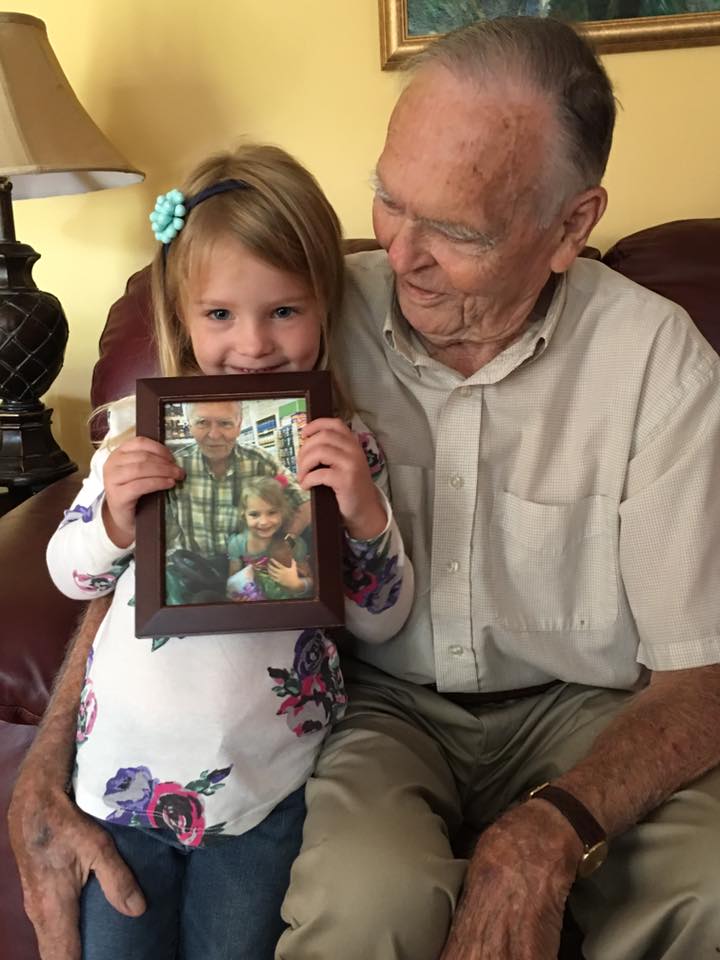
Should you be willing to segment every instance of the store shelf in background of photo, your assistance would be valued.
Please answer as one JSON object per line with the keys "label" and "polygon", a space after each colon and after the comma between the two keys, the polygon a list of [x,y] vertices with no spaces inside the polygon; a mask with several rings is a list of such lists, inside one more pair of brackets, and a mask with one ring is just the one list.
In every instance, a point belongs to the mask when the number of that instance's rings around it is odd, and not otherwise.
{"label": "store shelf in background of photo", "polygon": [[277,457],[276,441],[277,419],[276,415],[272,415],[256,421],[257,445],[275,457]]}
{"label": "store shelf in background of photo", "polygon": [[239,437],[239,444],[246,446],[256,446],[256,440],[254,427],[252,424],[242,428]]}
{"label": "store shelf in background of photo", "polygon": [[297,473],[297,454],[302,442],[302,429],[307,422],[306,406],[304,398],[299,398],[281,406],[278,411],[281,425],[278,431],[277,445],[279,458],[282,464],[293,473]]}
{"label": "store shelf in background of photo", "polygon": [[277,432],[277,443],[278,457],[282,465],[287,469],[293,473],[297,473],[296,452],[296,437],[292,434],[297,433],[297,430],[291,422],[279,428]]}
{"label": "store shelf in background of photo", "polygon": [[167,403],[164,410],[165,430],[165,437],[166,441],[182,440],[186,441],[190,439],[189,427],[181,403]]}

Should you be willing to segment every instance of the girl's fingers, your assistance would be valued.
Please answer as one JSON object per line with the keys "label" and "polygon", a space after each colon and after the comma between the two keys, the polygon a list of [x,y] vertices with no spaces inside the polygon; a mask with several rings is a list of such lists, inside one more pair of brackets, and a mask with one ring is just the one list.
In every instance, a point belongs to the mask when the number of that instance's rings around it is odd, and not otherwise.
{"label": "girl's fingers", "polygon": [[298,476],[302,479],[307,472],[319,466],[337,466],[359,468],[366,462],[359,446],[334,442],[333,438],[328,438],[327,434],[315,438],[316,442],[304,444],[298,455]]}
{"label": "girl's fingers", "polygon": [[319,468],[311,471],[302,481],[302,485],[305,490],[320,485],[324,485],[334,489],[337,484],[337,472],[332,468]]}
{"label": "girl's fingers", "polygon": [[142,451],[162,457],[172,459],[172,454],[167,446],[160,442],[143,436],[136,436],[119,445],[113,452],[121,454],[132,452]]}
{"label": "girl's fingers", "polygon": [[141,496],[170,488],[175,485],[173,479],[152,477],[139,479],[123,485],[114,491],[114,495],[105,495],[109,503],[112,499],[112,506],[123,508],[135,503]]}
{"label": "girl's fingers", "polygon": [[116,459],[109,458],[104,468],[104,477],[107,485],[111,483],[126,483],[137,478],[161,477],[179,479],[184,475],[184,471],[172,460],[167,460],[151,455],[130,453]]}
{"label": "girl's fingers", "polygon": [[127,485],[137,480],[150,480],[155,479],[159,481],[170,481],[174,484],[181,476],[174,470],[167,469],[167,470],[156,467],[148,466],[147,468],[140,470],[133,467],[129,468],[121,467],[109,472],[105,476],[105,486],[108,487],[114,486],[118,487]]}
{"label": "girl's fingers", "polygon": [[344,422],[338,418],[317,418],[308,422],[303,429],[302,434],[304,439],[308,439],[321,431],[326,430],[338,434],[342,434],[354,438],[354,435]]}

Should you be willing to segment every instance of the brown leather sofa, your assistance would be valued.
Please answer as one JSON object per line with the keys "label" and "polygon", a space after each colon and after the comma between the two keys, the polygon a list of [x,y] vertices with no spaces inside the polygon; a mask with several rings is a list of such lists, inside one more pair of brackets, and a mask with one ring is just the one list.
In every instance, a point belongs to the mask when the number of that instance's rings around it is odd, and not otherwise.
{"label": "brown leather sofa", "polygon": [[[0,622],[3,631],[0,646],[0,945],[3,960],[38,960],[34,933],[23,912],[18,878],[8,843],[5,814],[17,768],[32,739],[48,700],[49,690],[80,612],[80,604],[60,596],[51,583],[45,569],[44,554],[46,542],[82,480],[77,474],[59,481],[0,518]],[[644,230],[620,240],[602,258],[606,264],[683,305],[710,343],[720,352],[720,219],[698,219],[672,222]],[[95,406],[133,391],[135,377],[152,375],[155,364],[149,332],[148,270],[144,270],[130,278],[125,295],[112,308],[100,340],[100,356],[92,376],[92,402]],[[561,957],[578,957],[577,946],[565,943]],[[372,247],[372,242],[357,242],[353,249]]]}

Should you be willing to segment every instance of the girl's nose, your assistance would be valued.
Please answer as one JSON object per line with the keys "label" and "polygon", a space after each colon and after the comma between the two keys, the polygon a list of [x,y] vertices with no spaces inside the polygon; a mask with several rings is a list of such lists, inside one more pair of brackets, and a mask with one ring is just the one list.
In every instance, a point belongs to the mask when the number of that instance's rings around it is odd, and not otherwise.
{"label": "girl's nose", "polygon": [[273,346],[273,339],[269,324],[255,320],[249,320],[243,324],[240,333],[240,341],[237,345],[238,352],[247,357],[262,357],[272,352]]}

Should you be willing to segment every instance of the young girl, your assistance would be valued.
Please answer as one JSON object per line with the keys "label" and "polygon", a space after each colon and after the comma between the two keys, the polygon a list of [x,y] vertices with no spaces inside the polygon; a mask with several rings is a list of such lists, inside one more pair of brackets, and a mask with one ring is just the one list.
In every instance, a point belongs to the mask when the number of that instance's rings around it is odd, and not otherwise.
{"label": "young girl", "polygon": [[286,494],[287,479],[283,474],[275,477],[256,478],[243,485],[241,496],[240,531],[230,537],[228,545],[229,568],[228,597],[234,600],[272,600],[298,598],[312,593],[313,583],[307,559],[307,550],[303,539],[297,538],[291,550],[286,539],[287,525],[295,511]]}
{"label": "young girl", "polygon": [[[305,785],[329,725],[342,715],[346,700],[336,647],[322,630],[139,639],[134,636],[134,537],[136,504],[142,495],[174,488],[184,476],[165,445],[132,434],[133,408],[126,400],[110,410],[110,437],[93,458],[90,475],[48,547],[48,564],[56,585],[69,596],[80,598],[115,592],[90,654],[79,716],[74,790],[78,806],[102,822],[133,871],[145,895],[148,910],[139,918],[123,917],[108,905],[93,874],[82,893],[81,930],[85,958],[269,960],[282,927],[280,906],[301,838]],[[196,169],[185,188],[160,198],[152,219],[161,246],[153,263],[155,324],[164,375],[301,371],[330,366],[332,323],[341,303],[343,270],[338,220],[312,176],[282,150],[265,146],[245,146],[233,154],[210,158]],[[386,471],[375,441],[355,417],[317,419],[306,426],[296,474],[303,490],[325,483],[335,492],[344,528],[347,630],[369,642],[382,642],[396,633],[410,610],[413,577],[386,495]],[[237,521],[237,504],[214,498],[213,524],[226,545]],[[230,457],[243,485],[269,468]],[[214,464],[198,461],[212,483]],[[335,407],[348,417],[338,390]]]}

